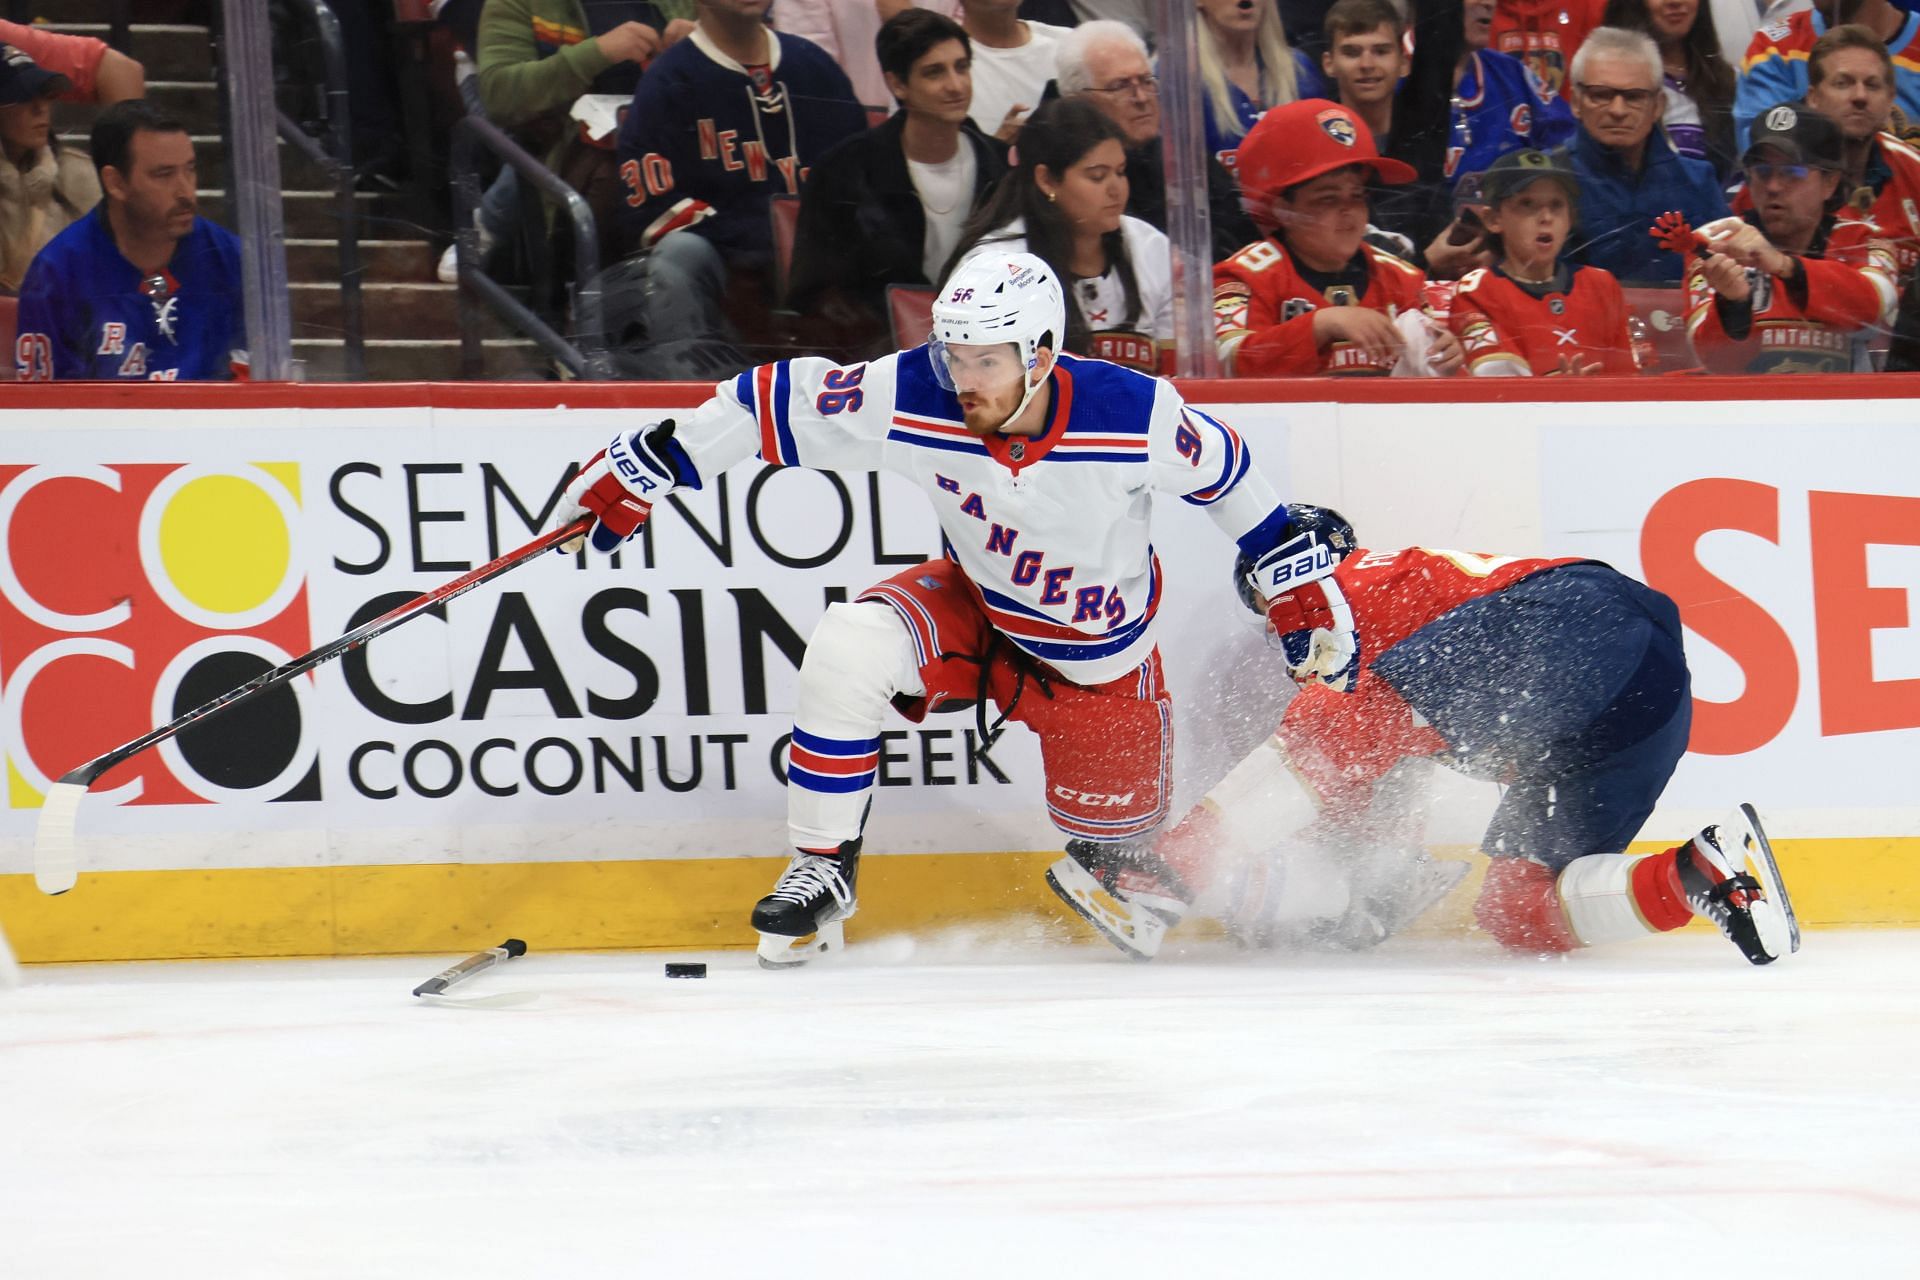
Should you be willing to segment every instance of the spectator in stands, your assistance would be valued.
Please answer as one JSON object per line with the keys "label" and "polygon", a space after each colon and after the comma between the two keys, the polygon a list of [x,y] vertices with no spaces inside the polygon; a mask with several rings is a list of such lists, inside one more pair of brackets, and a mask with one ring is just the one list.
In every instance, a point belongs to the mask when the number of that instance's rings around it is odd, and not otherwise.
{"label": "spectator in stands", "polygon": [[1604,269],[1560,261],[1578,199],[1578,180],[1541,151],[1526,149],[1503,156],[1481,179],[1482,215],[1496,259],[1494,266],[1466,275],[1453,295],[1448,323],[1463,345],[1467,370],[1477,376],[1546,376],[1637,373],[1625,301],[1619,283]]}
{"label": "spectator in stands", "polygon": [[[624,214],[628,189],[622,180],[614,145],[620,107],[631,100],[644,67],[692,29],[692,23],[670,21],[656,5],[637,0],[487,0],[479,22],[478,89],[487,118],[505,130],[584,196],[595,216],[602,262],[617,260],[632,248]],[[489,206],[498,214],[502,203],[497,192]]]}
{"label": "spectator in stands", "polygon": [[1704,0],[1608,0],[1604,26],[1643,32],[1654,39],[1662,55],[1665,104],[1662,122],[1669,141],[1682,156],[1708,160],[1723,179],[1733,172],[1736,154],[1733,143],[1732,110],[1737,78],[1734,69],[1723,60],[1711,10]]}
{"label": "spectator in stands", "polygon": [[803,192],[787,303],[793,310],[837,320],[850,328],[849,341],[862,349],[888,337],[886,286],[895,283],[927,286],[940,279],[968,218],[1007,168],[1005,145],[981,133],[968,117],[971,98],[971,58],[967,33],[954,21],[930,10],[909,7],[882,25],[876,38],[877,58],[900,110],[882,125],[844,140],[815,164]]}
{"label": "spectator in stands", "polygon": [[56,234],[90,210],[101,196],[98,179],[88,158],[62,147],[52,133],[52,100],[72,86],[67,77],[42,69],[22,51],[0,44],[0,146],[4,146],[4,163],[0,163],[0,291],[16,293],[32,259]]}
{"label": "spectator in stands", "polygon": [[829,54],[848,76],[857,99],[867,108],[890,107],[894,102],[881,65],[875,56],[875,41],[883,23],[917,6],[953,19],[960,11],[960,0],[779,0],[771,20],[777,29],[812,41]]}
{"label": "spectator in stands", "polygon": [[1486,48],[1492,0],[1443,0],[1422,10],[1423,31],[1410,65],[1403,54],[1405,25],[1390,0],[1340,0],[1328,12],[1325,24],[1328,46],[1321,65],[1340,102],[1366,123],[1381,154],[1411,165],[1418,179],[1391,193],[1380,193],[1371,210],[1378,228],[1396,238],[1408,257],[1436,279],[1454,279],[1490,261],[1479,227],[1454,209],[1451,187],[1464,175],[1481,171],[1501,155],[1524,146],[1550,147],[1570,136],[1574,126],[1565,104],[1550,96],[1520,61]]}
{"label": "spectator in stands", "polygon": [[1223,367],[1234,376],[1446,374],[1459,370],[1462,352],[1457,338],[1425,313],[1425,275],[1415,266],[1367,245],[1369,186],[1413,182],[1415,171],[1403,162],[1379,156],[1364,125],[1350,111],[1328,100],[1308,99],[1273,109],[1255,126],[1240,147],[1238,173],[1255,220],[1265,235],[1214,268],[1215,332]]}
{"label": "spectator in stands", "polygon": [[1656,43],[1644,34],[1602,26],[1589,35],[1574,60],[1575,110],[1582,130],[1566,153],[1580,186],[1579,235],[1571,252],[1576,261],[1604,267],[1625,282],[1678,282],[1684,267],[1680,258],[1654,241],[1649,233],[1654,219],[1669,211],[1682,212],[1695,227],[1728,215],[1728,204],[1710,163],[1678,155],[1657,126],[1663,109],[1663,66]]}
{"label": "spectator in stands", "polygon": [[1827,29],[1842,22],[1865,26],[1886,43],[1895,64],[1895,103],[1910,122],[1920,122],[1920,13],[1908,12],[1883,0],[1816,0],[1813,6],[1759,29],[1748,48],[1735,98],[1734,117],[1737,145],[1746,147],[1753,118],[1776,104],[1804,97],[1808,86],[1807,60],[1814,43]]}
{"label": "spectator in stands", "polygon": [[1149,372],[1164,372],[1173,339],[1173,304],[1170,251],[1165,235],[1142,221],[1124,214],[1127,197],[1125,136],[1099,108],[1077,97],[1049,102],[1034,112],[1015,140],[1014,167],[968,224],[951,268],[978,251],[1023,251],[1037,254],[1058,274],[1067,294],[1068,314],[1063,349],[1073,354],[1101,358]]}
{"label": "spectator in stands", "polygon": [[239,241],[229,232],[197,216],[197,181],[193,147],[186,127],[141,99],[117,103],[99,114],[91,133],[91,155],[105,196],[91,212],[54,237],[31,263],[22,288],[15,353],[20,379],[206,380],[243,375],[246,363]]}
{"label": "spectator in stands", "polygon": [[1054,74],[1057,42],[1070,28],[1019,18],[1019,0],[967,0],[962,6],[962,23],[970,38],[973,51],[974,95],[970,116],[980,131],[1010,143],[1029,112],[1039,105]]}
{"label": "spectator in stands", "polygon": [[1688,255],[1688,333],[1698,359],[1713,372],[1780,373],[1863,371],[1872,369],[1867,343],[1891,328],[1898,294],[1892,249],[1874,237],[1874,227],[1850,217],[1841,220],[1844,141],[1839,127],[1803,102],[1779,104],[1757,117],[1743,162],[1754,207],[1742,218],[1729,218],[1700,228],[1706,251]]}
{"label": "spectator in stands", "polygon": [[1452,133],[1445,173],[1449,182],[1488,169],[1501,155],[1527,147],[1550,149],[1570,140],[1576,129],[1570,108],[1518,59],[1490,48],[1494,0],[1465,0],[1464,11],[1465,52],[1456,75],[1450,108]]}
{"label": "spectator in stands", "polygon": [[1305,97],[1325,96],[1314,64],[1291,48],[1275,0],[1197,0],[1200,18],[1196,31],[1206,146],[1217,159],[1231,168],[1233,152],[1255,122],[1270,108]]}
{"label": "spectator in stands", "polygon": [[1834,121],[1843,133],[1846,169],[1842,189],[1845,204],[1864,216],[1893,247],[1905,281],[1920,263],[1920,152],[1886,132],[1893,112],[1895,67],[1885,45],[1868,27],[1844,25],[1827,30],[1815,43],[1808,61],[1808,104]]}
{"label": "spectator in stands", "polygon": [[[1062,96],[1081,97],[1101,109],[1120,129],[1126,139],[1128,191],[1127,213],[1164,232],[1167,224],[1167,184],[1164,167],[1160,87],[1149,60],[1146,45],[1130,26],[1100,19],[1079,25],[1059,42],[1056,81]],[[1216,158],[1208,157],[1207,176],[1213,261],[1224,258],[1256,236],[1241,206],[1239,189],[1231,174]]]}
{"label": "spectator in stands", "polygon": [[[771,295],[772,238],[768,198],[775,193],[798,194],[806,171],[843,139],[865,130],[865,116],[844,73],[816,45],[766,26],[767,0],[701,0],[696,31],[660,56],[643,78],[619,132],[618,153],[631,234],[646,257],[624,265],[609,286],[626,290],[640,334],[615,334],[625,346],[642,340],[652,348],[645,376],[707,376],[711,362],[698,354],[728,333],[725,305],[730,276],[751,319],[764,314]],[[692,363],[678,368],[676,351],[685,352]]]}
{"label": "spectator in stands", "polygon": [[0,43],[25,51],[41,68],[64,77],[71,83],[61,94],[62,101],[105,105],[146,96],[144,65],[95,38],[61,33],[35,25],[0,20]]}
{"label": "spectator in stands", "polygon": [[1568,72],[1577,49],[1591,30],[1603,24],[1601,12],[1608,0],[1498,0],[1491,21],[1491,48],[1521,60],[1552,94],[1570,100]]}

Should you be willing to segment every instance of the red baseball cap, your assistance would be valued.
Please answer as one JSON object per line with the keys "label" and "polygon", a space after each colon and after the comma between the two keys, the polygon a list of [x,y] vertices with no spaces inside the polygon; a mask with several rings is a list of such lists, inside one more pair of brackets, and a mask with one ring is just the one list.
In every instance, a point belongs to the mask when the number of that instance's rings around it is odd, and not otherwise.
{"label": "red baseball cap", "polygon": [[1370,130],[1346,108],[1327,99],[1302,99],[1269,110],[1246,135],[1236,152],[1236,172],[1246,193],[1271,196],[1334,170],[1357,164],[1370,166],[1379,182],[1396,185],[1416,181],[1417,171],[1402,161],[1380,157]]}

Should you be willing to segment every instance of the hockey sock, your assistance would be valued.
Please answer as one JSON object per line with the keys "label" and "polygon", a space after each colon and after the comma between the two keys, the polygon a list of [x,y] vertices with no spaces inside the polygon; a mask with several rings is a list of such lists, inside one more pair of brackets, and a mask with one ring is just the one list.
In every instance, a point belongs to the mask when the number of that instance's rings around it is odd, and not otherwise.
{"label": "hockey sock", "polygon": [[838,853],[841,845],[860,836],[863,817],[877,777],[881,723],[896,692],[918,697],[923,691],[911,636],[892,607],[874,601],[831,605],[809,641],[798,678],[795,721],[788,762],[789,840],[802,851]]}
{"label": "hockey sock", "polygon": [[1156,843],[1155,852],[1196,892],[1201,892],[1246,861],[1310,824],[1318,814],[1317,802],[1291,766],[1285,746],[1276,734],[1243,759],[1175,826]]}
{"label": "hockey sock", "polygon": [[1632,859],[1623,855],[1593,855],[1575,860],[1560,874],[1559,889],[1570,927],[1583,945],[1592,945],[1673,930],[1688,922],[1693,914],[1682,891],[1676,863],[1677,849],[1650,856]]}

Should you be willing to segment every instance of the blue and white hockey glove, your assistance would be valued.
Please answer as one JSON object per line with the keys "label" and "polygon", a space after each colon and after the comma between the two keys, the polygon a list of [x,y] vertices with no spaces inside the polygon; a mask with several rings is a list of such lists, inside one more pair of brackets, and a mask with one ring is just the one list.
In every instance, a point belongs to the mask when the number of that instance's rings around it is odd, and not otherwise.
{"label": "blue and white hockey glove", "polygon": [[1289,673],[1297,682],[1317,681],[1342,692],[1350,689],[1359,666],[1359,639],[1353,613],[1334,575],[1335,566],[1358,545],[1351,524],[1332,509],[1297,504],[1288,506],[1287,539],[1255,559],[1242,554],[1236,564],[1236,585],[1245,604],[1267,617],[1271,635],[1283,651]]}
{"label": "blue and white hockey glove", "polygon": [[[606,448],[587,460],[564,491],[554,527],[568,525],[587,513],[597,518],[587,540],[595,551],[610,553],[645,524],[654,504],[678,487],[698,487],[697,473],[690,459],[673,437],[675,420],[667,419],[629,434],[616,435]],[[581,539],[575,539],[557,549],[568,555],[579,550]]]}

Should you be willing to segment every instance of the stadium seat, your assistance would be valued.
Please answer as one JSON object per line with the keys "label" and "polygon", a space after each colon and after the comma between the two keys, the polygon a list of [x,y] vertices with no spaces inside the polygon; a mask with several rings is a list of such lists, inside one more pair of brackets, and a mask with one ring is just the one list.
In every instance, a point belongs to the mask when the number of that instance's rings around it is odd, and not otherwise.
{"label": "stadium seat", "polygon": [[0,381],[16,380],[16,361],[14,355],[14,343],[16,334],[19,303],[18,297],[9,295],[0,295]]}
{"label": "stadium seat", "polygon": [[1623,287],[1624,299],[1630,313],[1639,317],[1645,324],[1652,343],[1656,366],[1647,372],[1664,374],[1692,370],[1700,367],[1686,334],[1686,300],[1684,290],[1678,287]]}
{"label": "stadium seat", "polygon": [[775,296],[780,306],[785,306],[796,239],[801,200],[796,195],[773,195],[769,200],[775,276],[774,283]]}
{"label": "stadium seat", "polygon": [[887,287],[888,315],[895,347],[902,350],[917,346],[926,341],[930,331],[930,314],[936,291],[930,287],[893,284]]}

